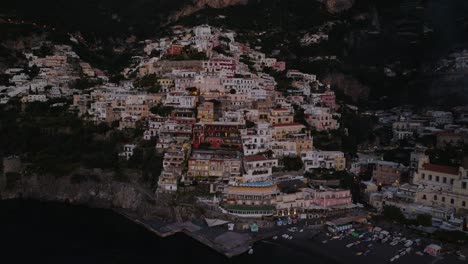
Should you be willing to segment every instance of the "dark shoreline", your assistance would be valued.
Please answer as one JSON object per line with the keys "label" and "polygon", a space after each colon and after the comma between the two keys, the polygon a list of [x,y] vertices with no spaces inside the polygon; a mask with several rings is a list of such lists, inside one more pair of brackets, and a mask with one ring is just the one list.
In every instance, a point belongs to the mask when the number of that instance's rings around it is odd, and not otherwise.
{"label": "dark shoreline", "polygon": [[[332,264],[357,263],[387,263],[398,248],[387,245],[377,245],[375,251],[367,256],[357,256],[358,249],[344,247],[354,238],[348,237],[342,240],[332,240],[322,232],[315,236],[317,232],[305,229],[301,232],[290,233],[283,230],[279,235],[277,240],[266,239],[255,242],[253,246],[254,253],[250,255],[246,253],[230,258],[210,247],[184,232],[178,232],[164,238],[159,236],[148,228],[114,209],[91,208],[84,205],[72,205],[60,202],[47,202],[25,199],[0,200],[0,230],[3,241],[10,241],[2,249],[4,259],[13,259],[9,263],[29,263],[33,261],[43,263],[153,263],[157,260],[196,263],[203,261],[207,263],[261,263],[265,262],[278,263],[313,260],[314,263]],[[421,257],[413,254],[400,259],[397,263],[431,263],[435,258],[428,256]],[[464,263],[451,257],[445,257],[436,263]],[[293,240],[286,240],[280,236],[285,233],[292,235]],[[328,239],[326,245],[321,242]]]}
{"label": "dark shoreline", "polygon": [[[310,248],[306,246],[301,246],[295,243],[304,243],[303,238],[296,241],[278,244],[261,241],[255,242],[253,246],[254,254],[250,255],[246,253],[230,258],[203,243],[184,232],[176,233],[166,238],[158,237],[156,232],[148,232],[148,228],[139,224],[131,218],[114,209],[91,208],[84,205],[75,205],[61,202],[30,200],[32,199],[9,199],[0,201],[0,210],[4,216],[0,221],[3,227],[8,226],[13,227],[17,230],[10,229],[8,234],[3,238],[17,240],[11,245],[19,245],[25,236],[40,240],[38,237],[47,236],[50,232],[51,246],[59,240],[64,239],[58,243],[60,248],[64,244],[76,244],[77,248],[85,247],[84,256],[88,255],[88,251],[94,252],[95,248],[87,249],[86,243],[101,245],[97,241],[107,241],[107,237],[116,239],[120,239],[113,232],[123,233],[125,239],[130,238],[137,244],[144,243],[138,240],[149,241],[163,247],[176,245],[187,249],[189,254],[208,258],[207,263],[250,263],[267,260],[273,263],[284,262],[281,260],[312,258],[318,260],[322,263],[333,264],[345,263],[326,255],[319,247]],[[37,259],[45,258],[51,258],[50,253],[42,255],[42,249]],[[84,228],[83,234],[89,236],[90,242],[87,237],[82,238],[82,233],[76,228]],[[192,257],[188,263],[198,262]],[[84,258],[80,254],[72,253],[79,258]],[[47,242],[43,247],[49,251]],[[104,234],[96,234],[104,229]],[[131,252],[136,250],[132,248],[127,249]],[[85,231],[90,225],[91,231]],[[68,246],[61,250],[68,251]],[[9,250],[10,254],[16,250]],[[31,263],[26,261],[18,263]],[[139,236],[135,240],[133,236]],[[121,232],[120,228],[126,230]],[[29,250],[27,245],[25,250]],[[116,250],[111,247],[111,251]],[[98,263],[108,263],[104,261]],[[120,263],[129,263],[124,261]],[[107,251],[103,250],[103,254]]]}

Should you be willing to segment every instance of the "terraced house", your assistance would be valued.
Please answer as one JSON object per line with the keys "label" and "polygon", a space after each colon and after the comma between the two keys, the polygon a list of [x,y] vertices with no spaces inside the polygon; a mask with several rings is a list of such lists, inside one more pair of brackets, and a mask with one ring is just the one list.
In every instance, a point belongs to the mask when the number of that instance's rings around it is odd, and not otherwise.
{"label": "terraced house", "polygon": [[240,177],[242,172],[242,163],[241,154],[239,151],[217,150],[198,150],[194,149],[189,159],[188,166],[187,179],[192,180],[210,181],[223,180],[227,180],[231,177]]}
{"label": "terraced house", "polygon": [[199,148],[202,143],[208,144],[210,147],[217,148],[228,148],[242,150],[242,144],[241,135],[239,129],[245,129],[245,124],[237,122],[212,122],[210,123],[198,123],[194,125],[193,132],[193,144],[194,148]]}

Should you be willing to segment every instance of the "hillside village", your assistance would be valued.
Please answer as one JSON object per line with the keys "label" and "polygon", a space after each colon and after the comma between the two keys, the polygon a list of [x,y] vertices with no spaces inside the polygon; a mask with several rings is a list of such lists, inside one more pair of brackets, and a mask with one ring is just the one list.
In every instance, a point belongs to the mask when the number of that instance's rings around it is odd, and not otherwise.
{"label": "hillside village", "polygon": [[[260,47],[252,47],[236,41],[236,32],[202,25],[192,28],[173,26],[171,36],[142,42],[142,56],[134,56],[132,65],[123,71],[124,80],[113,82],[105,72],[80,59],[71,46],[43,42],[25,55],[28,60],[28,68],[8,68],[9,85],[0,86],[1,104],[6,104],[15,99],[24,104],[43,103],[65,98],[72,103],[60,102],[83,120],[98,124],[105,123],[116,130],[140,129],[142,135],[120,146],[119,158],[125,162],[135,157],[143,145],[150,144],[162,158],[162,168],[154,193],[174,194],[187,187],[204,186],[209,188],[212,200],[205,201],[225,214],[247,218],[278,217],[331,219],[358,211],[365,203],[381,212],[389,205],[398,207],[409,220],[421,214],[431,215],[434,227],[450,230],[465,230],[468,198],[468,160],[459,157],[452,165],[438,165],[427,152],[430,148],[463,147],[468,141],[468,108],[458,107],[449,111],[433,109],[418,111],[402,106],[391,110],[361,110],[357,107],[338,100],[333,87],[320,81],[316,75],[288,68],[287,63],[262,52]],[[322,148],[324,141],[335,143],[340,136],[346,137],[351,132],[349,123],[344,127],[343,115],[351,114],[376,120],[370,131],[380,131],[379,140],[368,140],[352,153],[339,148]],[[413,143],[408,159],[390,159],[381,153],[390,150],[401,151],[408,142]],[[304,36],[304,43],[326,40],[325,35]],[[436,139],[436,145],[424,144],[426,138]]]}

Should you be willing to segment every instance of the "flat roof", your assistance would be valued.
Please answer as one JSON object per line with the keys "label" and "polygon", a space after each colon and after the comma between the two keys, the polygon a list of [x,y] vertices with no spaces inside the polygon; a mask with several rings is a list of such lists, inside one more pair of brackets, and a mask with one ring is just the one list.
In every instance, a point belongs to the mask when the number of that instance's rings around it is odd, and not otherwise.
{"label": "flat roof", "polygon": [[263,161],[269,160],[273,160],[275,159],[270,159],[263,155],[252,155],[248,156],[244,156],[244,160],[248,162]]}
{"label": "flat roof", "polygon": [[231,210],[251,211],[274,211],[276,208],[273,206],[266,205],[258,206],[239,205],[225,205],[226,209]]}

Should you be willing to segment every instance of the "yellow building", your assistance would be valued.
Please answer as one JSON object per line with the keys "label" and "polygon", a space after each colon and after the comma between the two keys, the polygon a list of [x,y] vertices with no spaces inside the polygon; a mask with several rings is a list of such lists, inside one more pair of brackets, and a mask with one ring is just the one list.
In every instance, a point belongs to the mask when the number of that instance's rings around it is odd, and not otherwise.
{"label": "yellow building", "polygon": [[174,80],[166,78],[162,78],[164,79],[158,79],[157,83],[158,82],[161,86],[165,86],[168,87],[174,86]]}
{"label": "yellow building", "polygon": [[134,116],[138,116],[147,117],[149,114],[149,106],[145,104],[134,104],[132,105],[126,105],[125,108],[125,112],[127,115]]}
{"label": "yellow building", "polygon": [[273,125],[280,124],[286,124],[293,123],[294,121],[294,114],[290,109],[286,108],[274,108],[276,109],[271,109],[268,118],[269,123]]}
{"label": "yellow building", "polygon": [[202,178],[224,178],[237,177],[241,176],[242,161],[240,152],[236,151],[214,150],[193,150],[193,151],[188,163],[188,169],[187,176],[189,179]]}
{"label": "yellow building", "polygon": [[200,105],[197,109],[198,110],[197,117],[198,121],[201,122],[205,122],[209,123],[214,122],[214,104],[211,102],[204,102],[204,103]]}
{"label": "yellow building", "polygon": [[335,170],[337,171],[341,171],[345,170],[346,166],[346,158],[343,156],[336,156],[335,159]]}
{"label": "yellow building", "polygon": [[304,125],[297,123],[291,123],[289,124],[279,124],[273,125],[273,137],[276,139],[281,139],[286,137],[291,134],[297,134],[301,132],[305,127]]}
{"label": "yellow building", "polygon": [[468,213],[468,164],[460,167],[453,167],[424,163],[419,166],[418,170],[415,174],[412,182],[424,188],[418,188],[416,195],[416,201],[425,205],[445,207],[455,209],[457,213]]}

